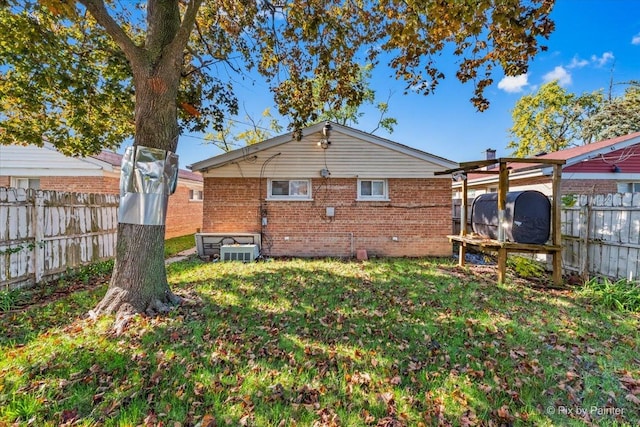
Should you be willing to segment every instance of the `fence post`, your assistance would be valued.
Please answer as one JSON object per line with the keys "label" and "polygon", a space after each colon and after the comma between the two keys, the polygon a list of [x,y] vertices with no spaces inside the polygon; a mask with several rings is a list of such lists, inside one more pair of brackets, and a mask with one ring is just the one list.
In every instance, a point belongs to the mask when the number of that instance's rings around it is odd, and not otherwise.
{"label": "fence post", "polygon": [[589,246],[590,232],[589,234],[591,219],[591,210],[592,196],[586,196],[586,204],[580,207],[580,232],[581,236],[580,243],[580,276],[584,282],[589,281]]}
{"label": "fence post", "polygon": [[34,200],[33,209],[34,239],[34,265],[35,283],[40,282],[44,276],[45,270],[45,253],[44,230],[45,217],[44,200],[44,193],[41,191],[34,191],[35,195]]}
{"label": "fence post", "polygon": [[552,187],[552,194],[553,202],[551,211],[552,217],[552,243],[557,249],[553,251],[552,256],[553,269],[552,273],[553,277],[553,281],[555,285],[562,285],[562,257],[561,224],[561,186],[562,164],[553,164]]}

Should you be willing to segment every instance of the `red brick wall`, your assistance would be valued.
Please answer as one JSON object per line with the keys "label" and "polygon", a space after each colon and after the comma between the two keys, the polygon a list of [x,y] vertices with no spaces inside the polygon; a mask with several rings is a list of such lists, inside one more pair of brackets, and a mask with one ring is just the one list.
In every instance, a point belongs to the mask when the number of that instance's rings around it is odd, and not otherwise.
{"label": "red brick wall", "polygon": [[618,188],[615,180],[579,180],[563,179],[561,183],[561,194],[568,194],[572,193],[579,194],[599,194],[618,193]]}
{"label": "red brick wall", "polygon": [[43,176],[38,178],[40,179],[40,189],[45,190],[73,192],[86,193],[119,194],[119,178],[115,178],[96,176]]}
{"label": "red brick wall", "polygon": [[193,201],[189,200],[189,188],[184,186],[178,185],[177,189],[169,198],[166,221],[165,239],[192,234],[200,230],[202,226],[203,201]]}
{"label": "red brick wall", "polygon": [[[446,237],[451,231],[451,204],[450,181],[441,179],[388,179],[391,202],[366,202],[356,201],[357,179],[314,179],[312,183],[314,201],[264,201],[262,206],[267,222],[267,226],[261,227],[261,210],[260,201],[265,199],[267,188],[267,180],[231,178],[205,178],[203,232],[240,232],[263,233],[263,253],[269,256],[353,256],[358,249],[366,249],[370,256],[446,256],[451,254],[451,245]],[[326,207],[335,207],[335,216],[331,219],[326,217]]]}
{"label": "red brick wall", "polygon": [[10,185],[10,177],[8,176],[0,176],[0,187],[9,187]]}

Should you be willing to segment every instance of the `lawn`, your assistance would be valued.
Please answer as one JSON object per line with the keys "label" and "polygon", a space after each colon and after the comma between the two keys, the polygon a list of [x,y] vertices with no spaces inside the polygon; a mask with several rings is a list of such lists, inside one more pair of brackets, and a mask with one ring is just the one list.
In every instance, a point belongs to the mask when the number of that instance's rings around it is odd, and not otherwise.
{"label": "lawn", "polygon": [[163,426],[332,426],[529,425],[640,425],[640,315],[596,306],[574,292],[542,289],[514,279],[503,285],[493,283],[494,272],[487,269],[461,269],[445,259],[377,259],[361,262],[330,260],[281,260],[253,263],[206,263],[191,259],[167,267],[172,287],[186,302],[164,318],[136,318],[122,336],[114,336],[109,329],[111,318],[92,321],[83,316],[105,293],[106,285],[92,286],[46,303],[0,312],[0,425]]}
{"label": "lawn", "polygon": [[171,238],[166,240],[165,243],[164,253],[165,259],[176,255],[180,252],[189,249],[193,248],[195,244],[195,234],[190,234],[184,236]]}

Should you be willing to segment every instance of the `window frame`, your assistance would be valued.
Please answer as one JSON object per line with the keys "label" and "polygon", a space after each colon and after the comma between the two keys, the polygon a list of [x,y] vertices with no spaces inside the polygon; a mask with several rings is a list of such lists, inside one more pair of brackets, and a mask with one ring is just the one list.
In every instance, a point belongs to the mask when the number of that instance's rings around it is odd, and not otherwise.
{"label": "window frame", "polygon": [[[312,184],[311,179],[281,179],[269,179],[267,183],[267,200],[274,200],[297,201],[307,201],[312,200]],[[273,182],[288,182],[288,194],[285,195],[273,194]],[[307,190],[307,194],[299,195],[291,195],[292,187],[293,183],[305,183]]]}
{"label": "window frame", "polygon": [[[189,189],[189,201],[198,202],[202,202],[203,200],[204,194],[203,190]],[[197,195],[200,197],[195,197]]]}
{"label": "window frame", "polygon": [[[630,193],[640,192],[640,181],[620,181],[618,182],[617,183],[617,189],[619,193],[627,193],[632,192]],[[624,191],[620,191],[622,186],[626,187]]]}
{"label": "window frame", "polygon": [[[389,201],[389,185],[387,179],[376,178],[360,179],[360,177],[357,181],[357,201]],[[371,182],[372,186],[372,193],[373,191],[373,182],[381,182],[383,185],[383,195],[362,195],[362,182]]]}
{"label": "window frame", "polygon": [[[20,177],[11,177],[11,187],[16,188],[28,189],[39,190],[40,188],[40,181],[41,183],[40,177],[39,177],[18,176]],[[20,187],[18,183],[23,180],[27,180],[27,186],[26,188],[22,187]],[[37,187],[32,187],[31,185],[31,181],[37,181]]]}

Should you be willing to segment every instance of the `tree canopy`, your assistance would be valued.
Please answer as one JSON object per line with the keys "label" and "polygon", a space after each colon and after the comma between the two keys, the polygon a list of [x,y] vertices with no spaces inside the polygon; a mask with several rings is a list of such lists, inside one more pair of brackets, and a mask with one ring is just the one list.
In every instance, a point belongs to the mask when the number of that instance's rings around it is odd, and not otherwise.
{"label": "tree canopy", "polygon": [[0,45],[0,144],[42,144],[44,140],[51,142],[65,154],[85,154],[98,152],[103,147],[114,148],[134,132],[133,120],[134,94],[129,66],[123,53],[89,15],[72,21],[34,3],[27,3],[22,6],[0,6],[0,32],[3,36]]}
{"label": "tree canopy", "polygon": [[[251,145],[265,140],[273,136],[273,134],[282,132],[284,125],[271,114],[271,109],[267,108],[262,113],[260,118],[256,118],[247,113],[242,121],[226,118],[224,128],[220,131],[206,134],[205,139],[209,143],[226,152],[244,145]],[[358,77],[365,88],[362,103],[358,106],[348,106],[344,100],[338,110],[332,105],[319,106],[320,110],[316,112],[315,119],[321,121],[329,121],[352,127],[366,114],[360,108],[369,105],[374,106],[378,115],[378,121],[375,128],[367,131],[373,133],[381,128],[393,133],[393,128],[397,123],[397,119],[387,116],[389,108],[388,102],[392,94],[390,93],[386,101],[380,101],[376,99],[376,94],[369,84],[371,76],[372,64],[361,66],[361,72]],[[325,83],[317,79],[313,82],[314,98],[320,96],[316,92],[322,90]],[[238,123],[248,126],[242,132],[236,129]],[[304,123],[310,125],[314,123]]]}
{"label": "tree canopy", "polygon": [[640,131],[640,81],[630,81],[622,97],[611,97],[602,103],[597,110],[583,121],[582,126],[582,138],[587,142],[593,142],[601,140],[608,139]]}
{"label": "tree canopy", "polygon": [[[395,70],[395,77],[406,81],[408,90],[429,94],[445,76],[437,62],[437,55],[449,44],[460,59],[456,78],[474,85],[472,101],[480,111],[489,106],[483,90],[491,83],[493,70],[499,66],[508,76],[525,72],[529,59],[543,47],[539,45],[539,36],[547,37],[554,27],[548,16],[554,1],[544,0],[455,2],[413,1],[352,2],[317,0],[298,2],[247,2],[238,0],[165,2],[161,0],[117,2],[98,0],[53,0],[31,1],[5,0],[0,11],[0,30],[4,36],[0,48],[0,119],[0,144],[41,143],[44,138],[67,154],[93,154],[103,147],[114,147],[135,133],[135,89],[132,64],[156,67],[150,59],[158,58],[181,26],[187,43],[180,47],[184,60],[180,67],[180,85],[176,101],[180,131],[222,130],[224,118],[238,113],[238,101],[234,94],[234,84],[249,78],[249,70],[256,70],[266,77],[282,116],[289,118],[291,130],[321,119],[319,112],[358,107],[371,94],[358,76],[364,63],[377,64],[383,56]],[[169,12],[169,2],[177,6]]]}
{"label": "tree canopy", "polygon": [[582,134],[582,123],[584,119],[594,113],[602,101],[602,94],[598,92],[584,94],[579,96],[568,92],[556,81],[552,81],[541,86],[536,93],[524,96],[517,101],[512,113],[513,125],[509,131],[512,139],[506,147],[514,149],[513,156],[526,157],[538,154],[542,152],[552,152],[566,148],[572,144],[579,144]]}

